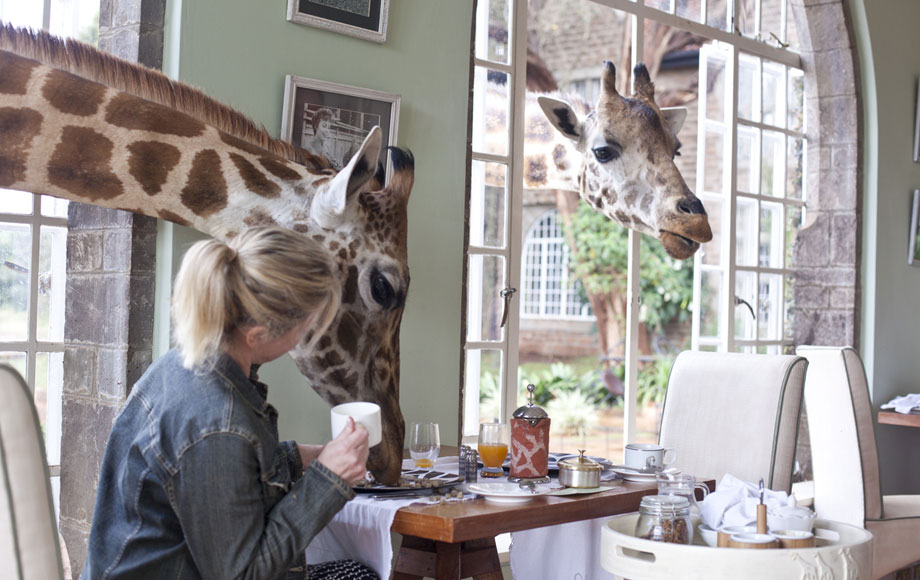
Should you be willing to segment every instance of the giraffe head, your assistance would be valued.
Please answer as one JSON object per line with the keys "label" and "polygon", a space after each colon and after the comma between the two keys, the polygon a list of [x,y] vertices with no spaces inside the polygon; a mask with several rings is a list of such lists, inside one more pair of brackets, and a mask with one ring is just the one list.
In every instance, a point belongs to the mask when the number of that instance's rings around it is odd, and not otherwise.
{"label": "giraffe head", "polygon": [[542,95],[538,100],[543,111],[556,130],[572,141],[584,160],[579,187],[581,197],[594,208],[623,226],[657,237],[669,255],[678,259],[687,259],[704,243],[712,239],[712,234],[705,208],[687,185],[674,162],[681,145],[676,135],[686,117],[686,108],[659,108],[654,99],[654,86],[644,65],[638,64],[634,70],[634,97],[622,97],[615,88],[615,67],[607,60],[603,68],[600,94],[595,110],[582,121],[568,103]]}
{"label": "giraffe head", "polygon": [[399,479],[404,437],[404,422],[399,405],[399,330],[409,284],[407,260],[407,203],[413,183],[414,161],[411,153],[391,147],[393,175],[386,187],[378,187],[383,178],[374,171],[381,143],[381,131],[374,127],[358,152],[345,167],[312,197],[309,222],[294,225],[325,245],[337,261],[342,288],[342,306],[330,327],[314,346],[308,348],[309,335],[291,354],[301,372],[310,379],[314,390],[331,405],[352,401],[370,401],[381,405],[383,441],[371,449],[368,466],[377,480],[392,484]]}

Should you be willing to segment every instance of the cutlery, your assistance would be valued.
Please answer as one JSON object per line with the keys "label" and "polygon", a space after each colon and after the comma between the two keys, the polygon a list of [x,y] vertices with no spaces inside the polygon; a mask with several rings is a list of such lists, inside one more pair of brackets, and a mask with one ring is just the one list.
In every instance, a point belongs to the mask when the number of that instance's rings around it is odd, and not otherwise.
{"label": "cutlery", "polygon": [[399,499],[415,497],[419,497],[433,494],[433,488],[422,489],[402,492],[375,494],[369,495],[367,497],[372,498],[376,500]]}

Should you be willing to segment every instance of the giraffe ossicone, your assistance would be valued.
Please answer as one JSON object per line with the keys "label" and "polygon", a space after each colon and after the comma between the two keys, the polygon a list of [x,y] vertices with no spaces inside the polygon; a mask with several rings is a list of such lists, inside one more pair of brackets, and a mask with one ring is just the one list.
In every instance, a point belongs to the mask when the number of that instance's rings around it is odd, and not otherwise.
{"label": "giraffe ossicone", "polygon": [[[593,111],[580,115],[568,102],[546,95],[537,97],[537,102],[550,123],[564,139],[543,155],[551,158],[538,163],[544,172],[538,180],[528,175],[526,186],[574,190],[593,208],[626,227],[657,237],[669,255],[678,259],[688,259],[704,243],[712,240],[712,233],[704,207],[685,182],[673,159],[681,146],[677,134],[688,114],[684,108],[659,108],[654,99],[654,86],[644,65],[637,65],[634,70],[634,97],[623,97],[615,89],[615,67],[607,60],[602,71],[600,96]],[[538,133],[528,113],[528,134]],[[529,157],[525,147],[525,164]]]}
{"label": "giraffe ossicone", "polygon": [[378,127],[369,132],[357,153],[341,171],[334,171],[326,160],[275,138],[244,116],[187,85],[172,80],[158,72],[105,54],[83,43],[19,29],[0,23],[0,188],[27,191],[156,217],[191,227],[221,239],[231,238],[246,227],[273,223],[299,231],[324,245],[336,259],[343,297],[341,309],[327,332],[309,350],[303,343],[290,352],[296,364],[318,394],[331,405],[358,400],[377,402],[382,408],[383,442],[372,448],[368,466],[378,481],[395,484],[400,474],[405,427],[399,404],[399,330],[409,284],[407,257],[407,205],[414,179],[414,160],[410,152],[390,147],[393,175],[386,185],[378,165],[382,137]]}

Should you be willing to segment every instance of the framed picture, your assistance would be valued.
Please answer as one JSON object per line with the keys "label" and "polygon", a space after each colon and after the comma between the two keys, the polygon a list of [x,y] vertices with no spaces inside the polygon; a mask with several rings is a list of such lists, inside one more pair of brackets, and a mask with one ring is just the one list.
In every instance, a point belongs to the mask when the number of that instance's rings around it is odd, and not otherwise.
{"label": "framed picture", "polygon": [[920,80],[918,81],[917,97],[915,115],[915,124],[913,148],[913,160],[916,162],[920,162]]}
{"label": "framed picture", "polygon": [[386,39],[387,20],[389,0],[288,0],[287,20],[306,25],[316,27],[375,42],[384,43]]}
{"label": "framed picture", "polygon": [[375,125],[382,129],[382,144],[379,159],[391,174],[386,146],[396,146],[400,95],[301,77],[286,75],[285,84],[281,137],[294,145],[308,150],[312,153],[326,157],[337,170],[343,168],[357,151],[364,139]]}
{"label": "framed picture", "polygon": [[920,194],[920,190],[914,190],[913,195],[909,234],[908,263],[914,266],[920,267],[920,222]]}

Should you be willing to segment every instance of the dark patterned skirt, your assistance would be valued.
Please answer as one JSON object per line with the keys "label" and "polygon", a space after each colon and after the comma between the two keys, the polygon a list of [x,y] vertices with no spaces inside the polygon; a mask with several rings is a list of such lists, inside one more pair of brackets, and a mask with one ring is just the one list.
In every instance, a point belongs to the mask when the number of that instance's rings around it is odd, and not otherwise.
{"label": "dark patterned skirt", "polygon": [[340,560],[311,565],[307,565],[307,575],[310,580],[381,580],[374,570],[359,562],[350,560]]}

